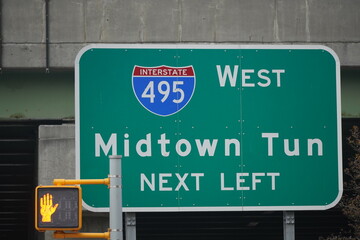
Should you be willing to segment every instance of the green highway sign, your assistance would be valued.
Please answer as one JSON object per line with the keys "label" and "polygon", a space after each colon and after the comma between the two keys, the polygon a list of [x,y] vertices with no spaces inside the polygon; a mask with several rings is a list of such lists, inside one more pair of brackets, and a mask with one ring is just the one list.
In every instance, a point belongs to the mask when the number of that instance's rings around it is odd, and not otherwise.
{"label": "green highway sign", "polygon": [[[340,65],[337,55],[328,47],[308,45],[177,45],[143,44],[113,45],[95,44],[83,48],[77,56],[75,65],[76,85],[76,176],[81,179],[101,179],[109,174],[109,155],[122,155],[123,195],[123,210],[129,212],[154,211],[241,211],[264,210],[324,210],[336,205],[342,196],[342,166],[340,88]],[[92,211],[108,211],[109,203],[107,186],[83,186],[83,206]]]}

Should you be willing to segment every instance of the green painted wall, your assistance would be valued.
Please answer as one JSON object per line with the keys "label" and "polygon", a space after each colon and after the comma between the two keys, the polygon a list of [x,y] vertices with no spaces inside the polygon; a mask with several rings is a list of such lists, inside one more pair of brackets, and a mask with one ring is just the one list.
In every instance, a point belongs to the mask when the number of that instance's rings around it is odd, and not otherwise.
{"label": "green painted wall", "polygon": [[348,70],[344,70],[341,72],[341,76],[342,82],[341,80],[342,96],[342,116],[345,117],[360,117],[360,69],[346,69]]}
{"label": "green painted wall", "polygon": [[[64,71],[56,71],[48,73],[41,71],[6,71],[0,74],[0,119],[74,119],[74,73],[72,70]],[[341,74],[342,102],[342,117],[360,117],[360,69],[342,69]]]}
{"label": "green painted wall", "polygon": [[74,119],[74,71],[60,71],[48,73],[37,71],[7,71],[0,74],[0,119]]}

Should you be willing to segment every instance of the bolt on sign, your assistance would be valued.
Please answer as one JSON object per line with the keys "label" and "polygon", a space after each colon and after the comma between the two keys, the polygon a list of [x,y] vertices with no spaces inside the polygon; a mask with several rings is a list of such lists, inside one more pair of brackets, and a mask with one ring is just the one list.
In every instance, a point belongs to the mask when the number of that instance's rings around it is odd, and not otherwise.
{"label": "bolt on sign", "polygon": [[77,186],[38,186],[35,191],[35,228],[40,231],[51,230],[80,230],[82,226],[82,207],[81,202],[82,198],[81,193],[81,188]]}
{"label": "bolt on sign", "polygon": [[[76,81],[76,155],[77,179],[96,179],[108,176],[108,155],[122,155],[123,183],[123,211],[241,211],[264,210],[324,210],[336,205],[342,194],[342,159],[340,113],[340,63],[335,52],[325,46],[243,45],[117,45],[99,45],[86,46],[77,55],[75,67]],[[108,189],[104,186],[83,186],[83,206],[92,211],[109,211]]]}

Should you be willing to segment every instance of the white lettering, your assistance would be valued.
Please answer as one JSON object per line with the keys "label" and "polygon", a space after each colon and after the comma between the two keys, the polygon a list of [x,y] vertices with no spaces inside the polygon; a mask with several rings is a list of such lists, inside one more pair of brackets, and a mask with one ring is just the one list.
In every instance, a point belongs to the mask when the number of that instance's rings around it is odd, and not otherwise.
{"label": "white lettering", "polygon": [[163,185],[168,183],[168,180],[163,178],[173,177],[171,173],[160,173],[159,176],[159,191],[172,191],[172,187],[163,187],[165,186]]}
{"label": "white lettering", "polygon": [[280,69],[278,70],[272,70],[272,73],[276,73],[277,79],[277,87],[281,87],[281,78],[280,74],[283,73],[285,73],[285,70],[284,69]]}
{"label": "white lettering", "polygon": [[235,156],[240,156],[240,141],[237,139],[225,139],[225,156],[230,156],[230,146],[232,143],[235,147]]}
{"label": "white lettering", "polygon": [[279,134],[277,133],[262,133],[262,138],[267,138],[268,140],[268,156],[273,156],[273,138],[278,138],[279,136]]}
{"label": "white lettering", "polygon": [[225,187],[225,183],[223,182],[225,182],[225,178],[224,173],[221,173],[221,190],[224,191],[234,190],[234,188],[232,187]]}
{"label": "white lettering", "polygon": [[230,85],[231,87],[235,87],[236,85],[236,80],[239,66],[237,65],[234,66],[234,70],[232,74],[229,64],[228,66],[227,64],[224,69],[224,73],[222,73],[220,65],[216,65],[220,87],[224,87],[226,83],[226,79],[229,78]]}
{"label": "white lettering", "polygon": [[245,179],[244,179],[240,177],[249,176],[249,173],[237,173],[236,176],[236,187],[237,185],[236,189],[239,190],[250,190],[250,187],[246,187],[240,185],[245,182]]}
{"label": "white lettering", "polygon": [[113,133],[110,137],[106,145],[100,133],[96,133],[95,136],[95,155],[96,157],[100,157],[100,148],[102,149],[103,153],[107,156],[110,150],[111,147],[112,149],[112,155],[117,155],[117,134]]}
{"label": "white lettering", "polygon": [[128,157],[129,155],[129,141],[128,137],[129,139],[129,134],[125,133],[127,134],[124,134],[124,157]]}
{"label": "white lettering", "polygon": [[289,139],[284,139],[284,151],[287,156],[298,156],[300,155],[299,148],[299,139],[294,139],[294,149],[292,152],[289,148]]}
{"label": "white lettering", "polygon": [[200,156],[205,156],[205,155],[207,151],[209,156],[214,156],[214,155],[218,140],[216,139],[215,138],[211,144],[209,139],[204,139],[202,145],[199,139],[195,139],[195,140],[199,153]]}
{"label": "white lettering", "polygon": [[[200,177],[204,177],[204,173],[185,173],[182,175],[178,173],[173,174],[171,173],[161,173],[157,174],[155,173],[151,173],[151,179],[149,179],[144,173],[140,173],[140,189],[141,191],[145,191],[146,186],[147,187],[152,191],[157,191],[156,186],[159,186],[158,187],[158,191],[180,191],[182,187],[185,191],[191,191],[186,183],[186,179],[187,180],[190,174],[191,178],[195,180],[195,186],[194,190],[196,191],[200,191]],[[176,188],[173,182],[176,180],[169,181],[171,177],[173,179],[176,177],[178,181]],[[158,184],[156,185],[156,175],[158,178]]]}
{"label": "white lettering", "polygon": [[[146,135],[146,139],[142,139],[137,142],[136,146],[136,150],[139,156],[144,157],[148,157],[152,156],[151,145],[151,133],[150,133]],[[143,146],[145,146],[145,150],[143,152],[142,147]]]}
{"label": "white lettering", "polygon": [[176,188],[175,187],[175,191],[179,191],[180,188],[183,187],[185,191],[189,191],[189,189],[185,183],[185,180],[189,174],[187,173],[186,173],[182,176],[179,175],[181,174],[175,173],[176,177],[178,178],[179,182]]}
{"label": "white lettering", "polygon": [[162,156],[167,157],[170,155],[170,152],[166,150],[166,145],[170,143],[170,140],[168,139],[166,139],[166,134],[164,133],[165,134],[161,134],[161,138],[158,140],[158,144],[160,144],[161,148],[161,152]]}
{"label": "white lettering", "polygon": [[258,82],[258,85],[262,87],[268,87],[270,85],[271,81],[269,77],[262,74],[266,73],[264,74],[269,74],[269,71],[265,69],[261,69],[258,73],[258,77],[261,79],[265,80],[266,82],[264,83]]}
{"label": "white lettering", "polygon": [[200,177],[203,177],[204,175],[204,173],[193,173],[192,172],[191,177],[195,177],[196,185],[196,191],[199,191],[200,189]]}
{"label": "white lettering", "polygon": [[257,183],[261,183],[261,179],[256,178],[256,177],[261,176],[265,176],[265,173],[252,173],[252,190],[256,190],[256,185]]}
{"label": "white lettering", "polygon": [[318,152],[318,156],[323,156],[323,145],[321,140],[319,139],[308,139],[308,154],[309,156],[313,156],[313,145],[316,144],[317,144]]}
{"label": "white lettering", "polygon": [[149,180],[146,176],[145,174],[141,173],[140,178],[140,182],[141,188],[140,186],[141,191],[144,191],[144,185],[145,185],[144,183],[148,184],[146,185],[151,189],[149,190],[155,191],[155,175],[153,172],[151,175],[151,183]]}
{"label": "white lettering", "polygon": [[[258,183],[259,184],[266,184],[263,186],[270,189],[270,185],[269,183],[271,180],[271,190],[276,190],[276,177],[277,177],[281,176],[279,172],[275,172],[263,173],[265,172],[258,173],[238,172],[235,176],[235,181],[233,185],[237,187],[235,188],[230,185],[232,184],[225,186],[225,174],[223,173],[220,174],[221,188],[222,191],[245,191],[252,190],[256,191],[258,187]],[[244,185],[246,181],[250,181],[249,186]],[[266,179],[265,179],[261,177],[266,177]],[[263,182],[264,179],[264,183]]]}
{"label": "white lettering", "polygon": [[[184,157],[188,155],[191,151],[191,145],[189,141],[185,139],[180,139],[176,144],[176,150],[178,154],[179,155]],[[182,145],[185,145],[185,149],[184,152],[181,148]]]}
{"label": "white lettering", "polygon": [[252,69],[243,69],[242,72],[242,86],[245,87],[253,87],[256,85],[253,83],[248,83],[245,81],[251,78],[251,77],[245,74],[252,73],[254,73],[254,70]]}
{"label": "white lettering", "polygon": [[280,173],[267,173],[266,175],[271,177],[271,184],[272,188],[270,189],[275,190],[276,190],[276,188],[275,177],[280,176]]}

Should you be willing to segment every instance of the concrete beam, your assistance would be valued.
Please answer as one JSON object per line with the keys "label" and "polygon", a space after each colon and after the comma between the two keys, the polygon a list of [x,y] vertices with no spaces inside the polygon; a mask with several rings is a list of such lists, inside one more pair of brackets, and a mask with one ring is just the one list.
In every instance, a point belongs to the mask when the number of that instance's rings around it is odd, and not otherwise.
{"label": "concrete beam", "polygon": [[216,28],[216,41],[221,42],[262,42],[274,42],[276,33],[274,27],[274,22],[276,14],[275,7],[275,1],[261,0],[252,1],[240,0],[228,0],[226,1],[218,1],[217,9]]}
{"label": "concrete beam", "polygon": [[45,5],[44,0],[33,0],[29,1],[25,0],[2,0],[2,34],[4,43],[22,43],[26,44],[39,43],[45,43]]}
{"label": "concrete beam", "polygon": [[51,43],[75,43],[84,42],[87,40],[85,38],[86,34],[84,26],[85,22],[85,17],[84,8],[85,4],[83,0],[63,0],[59,1],[49,1],[49,19],[50,23],[49,28],[49,38]]}
{"label": "concrete beam", "polygon": [[[3,47],[3,68],[45,68],[45,46],[37,44],[5,44]],[[75,60],[77,54],[81,49],[83,47],[90,43],[75,44],[71,43],[64,44],[50,44],[50,68],[74,68]],[[351,43],[311,42],[307,43],[299,42],[281,42],[281,44],[307,44],[324,45],[333,49],[339,57],[342,66],[360,66],[360,43]],[[262,44],[258,42],[248,42],[244,43],[228,42],[230,44]],[[209,43],[207,42],[196,42],[199,43]],[[264,43],[268,45],[273,43]]]}
{"label": "concrete beam", "polygon": [[345,1],[333,0],[325,0],[317,1],[305,0],[305,2],[308,6],[309,26],[310,41],[321,42],[359,42],[360,38],[360,1],[352,0]]}
{"label": "concrete beam", "polygon": [[38,185],[52,185],[55,178],[68,179],[75,179],[75,129],[74,125],[45,125],[43,126],[39,126],[39,143],[38,150],[39,154],[38,161]]}
{"label": "concrete beam", "polygon": [[45,53],[45,44],[37,43],[33,44],[27,43],[7,43],[2,46],[3,48],[2,58],[3,68],[38,68],[45,67],[46,56]]}
{"label": "concrete beam", "polygon": [[[360,66],[360,10],[360,1],[354,0],[341,1],[337,0],[295,0],[291,1],[283,0],[196,0],[154,0],[150,2],[145,0],[64,0],[60,1],[50,1],[50,67],[73,67],[76,54],[81,47],[89,43],[180,43],[193,42],[198,43],[271,44],[323,44],[334,48],[338,54],[343,65]],[[45,13],[44,0],[27,1],[23,0],[3,0],[3,38],[4,42],[3,67],[45,67]]]}

